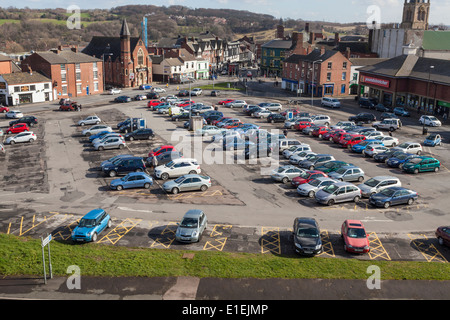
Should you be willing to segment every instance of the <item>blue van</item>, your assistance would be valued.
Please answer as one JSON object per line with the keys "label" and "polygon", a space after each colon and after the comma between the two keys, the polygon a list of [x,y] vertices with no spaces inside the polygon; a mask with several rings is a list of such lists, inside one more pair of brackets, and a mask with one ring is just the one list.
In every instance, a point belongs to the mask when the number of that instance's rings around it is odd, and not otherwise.
{"label": "blue van", "polygon": [[80,221],[77,227],[73,230],[72,235],[72,241],[77,242],[94,242],[97,240],[98,234],[102,232],[105,229],[111,227],[111,218],[109,214],[102,209],[94,209],[85,215]]}

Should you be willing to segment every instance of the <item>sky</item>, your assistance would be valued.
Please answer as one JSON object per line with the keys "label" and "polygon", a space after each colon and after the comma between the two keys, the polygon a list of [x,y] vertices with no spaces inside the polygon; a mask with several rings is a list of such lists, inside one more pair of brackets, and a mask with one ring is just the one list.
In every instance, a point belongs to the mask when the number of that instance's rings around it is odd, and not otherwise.
{"label": "sky", "polygon": [[[16,0],[1,0],[0,6],[6,8],[10,6],[21,8],[25,7],[34,8],[66,8],[72,5],[77,5],[82,9],[109,8],[131,4],[144,4],[160,6],[180,5],[192,8],[203,8],[247,10],[252,12],[269,14],[277,18],[285,18],[345,23],[370,21],[374,14],[379,15],[380,23],[400,23],[402,18],[403,0],[283,0],[155,0],[151,1],[139,0],[68,0],[22,0],[18,4]],[[431,0],[430,24],[441,24],[450,25],[450,0]]]}

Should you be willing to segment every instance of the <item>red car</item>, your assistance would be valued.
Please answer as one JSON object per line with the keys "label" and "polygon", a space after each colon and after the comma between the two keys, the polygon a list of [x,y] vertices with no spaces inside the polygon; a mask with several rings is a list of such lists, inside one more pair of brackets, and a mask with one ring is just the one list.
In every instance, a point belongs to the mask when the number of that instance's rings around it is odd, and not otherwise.
{"label": "red car", "polygon": [[149,152],[148,157],[157,156],[165,152],[171,151],[175,151],[175,150],[174,146],[170,145],[164,145],[159,147],[158,147]]}
{"label": "red car", "polygon": [[310,182],[310,181],[320,177],[328,177],[328,175],[321,171],[315,170],[310,170],[304,172],[300,174],[300,176],[293,178],[291,181],[292,186],[297,188],[299,185],[304,184]]}
{"label": "red car", "polygon": [[313,136],[317,137],[322,138],[323,135],[328,132],[329,128],[326,126],[320,126],[318,127],[312,131],[312,136]]}
{"label": "red car", "polygon": [[237,122],[232,122],[228,123],[224,126],[223,127],[223,128],[228,129],[236,128],[237,127],[243,124],[242,122],[236,121]]}
{"label": "red car", "polygon": [[13,134],[20,133],[25,131],[29,131],[29,127],[24,123],[19,123],[12,126],[6,130],[6,134],[15,133]]}
{"label": "red car", "polygon": [[233,99],[225,99],[227,100],[219,101],[218,104],[220,105],[224,105],[233,101],[235,100]]}
{"label": "red car", "polygon": [[281,115],[286,116],[288,112],[292,112],[294,117],[298,115],[300,112],[299,110],[295,109],[288,109],[280,113]]}
{"label": "red car", "polygon": [[182,107],[183,108],[189,106],[191,106],[189,105],[196,103],[193,101],[185,101],[187,102],[183,102],[179,104],[178,103],[178,107]]}
{"label": "red car", "polygon": [[148,100],[147,107],[150,108],[151,108],[160,104],[162,102],[159,100],[150,100],[149,102]]}
{"label": "red car", "polygon": [[333,141],[332,139],[333,135],[337,133],[338,132],[342,132],[345,130],[341,129],[331,129],[333,130],[329,130],[324,134],[322,135],[322,139],[324,140]]}
{"label": "red car", "polygon": [[77,110],[78,106],[77,102],[70,102],[65,104],[64,104],[60,106],[59,110],[62,111],[72,111]]}
{"label": "red car", "polygon": [[333,142],[337,144],[341,144],[340,143],[344,136],[348,134],[348,133],[344,131],[342,132],[338,132],[334,134],[333,133],[332,140]]}
{"label": "red car", "polygon": [[296,130],[301,131],[306,128],[311,126],[312,124],[311,122],[307,121],[302,121],[300,122],[295,126]]}
{"label": "red car", "polygon": [[365,140],[366,138],[366,137],[362,135],[355,134],[353,135],[347,135],[340,143],[343,148],[347,148],[349,149],[354,145],[359,143]]}
{"label": "red car", "polygon": [[450,246],[450,227],[442,226],[440,227],[438,227],[435,233],[436,236],[440,245],[445,245]]}
{"label": "red car", "polygon": [[0,105],[0,112],[3,113],[9,112],[10,110],[8,107]]}
{"label": "red car", "polygon": [[345,220],[341,228],[341,235],[344,242],[344,248],[347,252],[358,253],[368,253],[370,250],[370,245],[368,237],[369,236],[366,232],[364,226],[361,221],[357,220]]}

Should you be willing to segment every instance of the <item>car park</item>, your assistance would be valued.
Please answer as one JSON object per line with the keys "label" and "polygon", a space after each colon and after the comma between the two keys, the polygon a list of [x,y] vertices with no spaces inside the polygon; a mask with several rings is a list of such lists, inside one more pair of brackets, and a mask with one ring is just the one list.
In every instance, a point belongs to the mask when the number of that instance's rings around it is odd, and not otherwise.
{"label": "car park", "polygon": [[315,197],[316,202],[326,205],[330,206],[336,203],[349,202],[359,202],[361,198],[361,190],[354,185],[348,182],[336,182],[316,192]]}
{"label": "car park", "polygon": [[178,225],[177,229],[175,233],[175,237],[176,241],[181,242],[188,242],[186,243],[198,242],[200,241],[203,233],[206,230],[208,221],[205,213],[201,210],[196,209],[194,210],[190,210],[186,212],[182,220]]}
{"label": "car park", "polygon": [[420,172],[438,172],[440,169],[441,164],[440,161],[435,158],[427,156],[419,156],[421,157],[416,157],[412,159],[410,159],[405,163],[403,164],[402,169],[404,171],[410,173],[414,173],[416,174]]}
{"label": "car park", "polygon": [[342,167],[349,166],[353,166],[352,164],[342,161],[334,160],[324,163],[323,165],[316,167],[316,170],[323,172],[327,174],[335,171]]}
{"label": "car park", "polygon": [[22,132],[14,136],[9,137],[5,140],[5,144],[11,144],[28,142],[31,143],[37,139],[36,135],[33,132],[29,131],[24,131],[26,132]]}
{"label": "car park", "polygon": [[404,108],[402,107],[397,107],[393,109],[393,113],[398,116],[403,116],[408,117],[410,116],[410,112]]}
{"label": "car park", "polygon": [[381,144],[377,145],[372,144],[367,146],[366,146],[362,152],[362,154],[366,157],[374,157],[376,154],[384,152],[390,149]]}
{"label": "car park", "polygon": [[376,207],[382,207],[386,209],[394,205],[406,204],[409,205],[413,204],[418,198],[418,193],[412,190],[401,187],[389,187],[382,190],[381,191],[370,196],[369,201],[370,204]]}
{"label": "car park", "polygon": [[272,180],[274,180],[278,182],[283,182],[281,183],[285,184],[301,174],[304,170],[291,165],[285,165],[287,166],[282,166],[272,171],[271,176]]}
{"label": "car park", "polygon": [[298,163],[299,167],[304,169],[313,170],[317,167],[318,167],[326,163],[326,162],[333,161],[335,160],[334,156],[333,156],[329,154],[317,154],[309,158]]}
{"label": "car park", "polygon": [[395,131],[401,128],[402,127],[402,123],[400,119],[386,118],[379,122],[375,122],[371,125],[377,130],[380,130],[385,129],[383,130],[388,130],[391,132]]}
{"label": "car park", "polygon": [[442,144],[442,140],[443,140],[440,134],[434,133],[433,133],[426,137],[426,138],[424,141],[424,146],[429,146],[434,147]]}
{"label": "car park", "polygon": [[30,130],[26,123],[19,123],[14,125],[13,125],[9,128],[6,130],[6,134],[15,134]]}
{"label": "car park", "polygon": [[89,125],[93,125],[100,124],[101,120],[98,116],[94,115],[95,116],[89,116],[82,120],[78,121],[78,125],[80,126]]}
{"label": "car park", "polygon": [[21,111],[17,110],[11,110],[5,113],[5,118],[16,119],[22,118],[24,115]]}
{"label": "car park", "polygon": [[156,156],[148,157],[146,161],[147,166],[154,167],[159,166],[157,165],[162,165],[166,164],[175,159],[182,158],[183,156],[184,155],[180,152],[176,151],[168,151],[160,154]]}
{"label": "car park", "polygon": [[302,172],[299,176],[292,179],[291,181],[291,185],[296,188],[300,185],[310,182],[310,181],[320,177],[328,177],[327,174],[317,170],[309,170]]}
{"label": "car park", "polygon": [[439,245],[444,246],[442,245],[450,246],[450,227],[446,226],[441,226],[437,228],[435,232],[435,235],[438,240]]}
{"label": "car park", "polygon": [[77,242],[96,242],[99,234],[107,228],[110,228],[112,223],[110,215],[104,210],[99,208],[92,210],[85,215],[81,218],[79,224],[72,230],[71,237],[72,241]]}
{"label": "car park", "polygon": [[293,229],[293,237],[294,249],[298,254],[312,256],[316,255],[321,253],[323,249],[322,246],[321,233],[318,222],[313,218],[299,217],[294,220]]}
{"label": "car park", "polygon": [[384,189],[391,187],[401,187],[402,185],[400,179],[396,177],[392,176],[376,176],[369,179],[363,183],[359,184],[358,187],[361,191],[361,195],[368,198],[372,195],[378,193]]}
{"label": "car park", "polygon": [[155,135],[152,129],[146,128],[141,128],[143,129],[138,129],[126,134],[125,135],[125,140],[133,141],[134,140],[146,140],[151,139],[155,137]]}
{"label": "car park", "polygon": [[135,188],[142,188],[149,189],[153,184],[153,180],[147,173],[143,172],[132,172],[121,178],[115,179],[110,182],[110,189],[120,191],[124,189]]}
{"label": "car park", "polygon": [[405,152],[411,153],[419,155],[423,152],[423,149],[420,143],[412,142],[408,142],[410,141],[399,144],[396,148],[402,149]]}
{"label": "car park", "polygon": [[297,188],[297,193],[302,196],[307,196],[310,198],[314,198],[317,191],[332,184],[337,182],[337,181],[328,177],[322,176],[323,177],[318,177],[309,181],[309,182],[302,184],[300,184]]}
{"label": "car park", "polygon": [[350,219],[344,221],[341,227],[341,237],[344,243],[344,250],[351,253],[356,253],[361,254],[370,252],[370,243],[368,238],[369,236],[366,232],[365,228],[362,222],[358,220],[348,220]]}
{"label": "car park", "polygon": [[112,128],[106,125],[95,125],[91,127],[83,130],[82,133],[82,135],[86,136],[90,136],[99,132],[104,131],[108,131],[113,132]]}
{"label": "car park", "polygon": [[16,124],[22,123],[27,125],[30,127],[34,126],[34,125],[38,124],[37,118],[34,116],[25,116],[15,120],[13,120],[9,122],[9,125],[12,126]]}
{"label": "car park", "polygon": [[197,174],[188,174],[177,178],[177,179],[165,182],[162,187],[167,193],[178,194],[179,192],[190,191],[201,191],[203,192],[207,190],[211,187],[211,179],[210,177]]}
{"label": "car park", "polygon": [[132,157],[125,157],[117,159],[110,163],[106,163],[102,168],[102,172],[107,176],[114,177],[117,175],[125,175],[131,172],[144,172],[146,169],[146,167],[142,157],[130,156]]}
{"label": "car park", "polygon": [[369,124],[376,121],[376,117],[374,114],[370,113],[360,113],[354,116],[350,116],[347,121],[351,121],[357,123],[364,123]]}
{"label": "car park", "polygon": [[257,158],[270,157],[272,156],[273,148],[270,146],[266,144],[262,143],[258,144],[255,144],[247,145],[243,152],[245,160],[246,159],[252,159]]}
{"label": "car park", "polygon": [[344,166],[328,174],[330,178],[339,181],[346,181],[350,182],[355,181],[362,182],[364,179],[365,175],[364,171],[360,168],[353,166]]}
{"label": "car park", "polygon": [[430,126],[434,127],[438,127],[442,125],[441,121],[439,120],[434,116],[426,115],[422,115],[419,120],[419,123],[422,125]]}
{"label": "car park", "polygon": [[333,108],[340,108],[341,106],[341,104],[339,100],[335,98],[333,98],[323,97],[321,102],[321,106]]}
{"label": "car park", "polygon": [[174,178],[182,176],[188,174],[200,174],[201,170],[197,160],[190,158],[177,158],[179,159],[174,159],[168,163],[163,165],[157,166],[154,171],[155,177],[159,179],[166,180],[170,178]]}
{"label": "car park", "polygon": [[394,147],[398,145],[399,143],[399,139],[395,137],[391,136],[383,136],[385,135],[381,136],[375,137],[375,139],[381,141],[384,146],[389,147]]}

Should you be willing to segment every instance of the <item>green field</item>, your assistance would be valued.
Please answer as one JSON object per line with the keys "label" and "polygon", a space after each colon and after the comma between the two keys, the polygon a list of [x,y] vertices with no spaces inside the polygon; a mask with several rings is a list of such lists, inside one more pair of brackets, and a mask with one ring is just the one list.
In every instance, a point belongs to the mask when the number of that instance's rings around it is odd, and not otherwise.
{"label": "green field", "polygon": [[[219,83],[214,83],[214,88],[212,84],[208,85],[200,86],[195,86],[196,88],[200,88],[203,90],[211,90],[230,91],[240,91],[244,89],[240,88],[235,88],[233,87],[234,83],[232,82],[217,82]],[[193,85],[190,87],[194,87],[194,85]],[[228,86],[229,84],[229,88]]]}
{"label": "green field", "polygon": [[19,25],[21,21],[20,20],[10,19],[0,19],[0,26],[6,23],[19,23]]}
{"label": "green field", "polygon": [[[399,280],[450,280],[450,265],[436,262],[386,261],[365,261],[354,259],[322,258],[302,258],[296,255],[290,256],[280,256],[269,254],[230,253],[226,252],[166,250],[112,246],[96,244],[78,244],[74,245],[56,241],[51,241],[51,249],[53,274],[57,276],[64,276],[69,265],[77,265],[83,275],[95,276],[132,277],[155,277],[182,276],[232,278],[279,278],[364,279],[368,278],[367,268],[372,265],[380,266],[382,280],[394,279]],[[19,275],[42,275],[42,258],[40,240],[4,234],[0,234],[0,274],[4,276]],[[184,259],[183,254],[187,252],[194,253],[194,259]]]}

